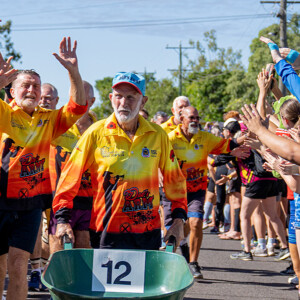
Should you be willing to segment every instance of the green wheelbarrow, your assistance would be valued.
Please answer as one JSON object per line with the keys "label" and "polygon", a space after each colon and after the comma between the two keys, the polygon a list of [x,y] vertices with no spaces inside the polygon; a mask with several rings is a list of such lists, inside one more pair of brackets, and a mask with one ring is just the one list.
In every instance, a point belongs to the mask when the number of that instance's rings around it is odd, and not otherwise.
{"label": "green wheelbarrow", "polygon": [[88,299],[157,299],[172,300],[183,299],[185,292],[193,283],[193,277],[185,260],[182,256],[172,253],[173,247],[169,243],[165,252],[161,251],[141,250],[86,249],[73,249],[69,244],[65,244],[65,250],[59,251],[53,254],[42,275],[42,282],[49,290],[53,300]]}

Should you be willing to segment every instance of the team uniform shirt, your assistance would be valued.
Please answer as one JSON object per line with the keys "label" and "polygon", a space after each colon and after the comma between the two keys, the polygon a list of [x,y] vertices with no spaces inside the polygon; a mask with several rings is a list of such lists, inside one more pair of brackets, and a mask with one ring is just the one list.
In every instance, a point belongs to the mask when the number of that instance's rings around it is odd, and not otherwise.
{"label": "team uniform shirt", "polygon": [[159,188],[158,167],[164,176],[164,186],[168,197],[172,203],[172,213],[174,218],[186,218],[187,204],[185,179],[179,167],[173,150],[166,134],[159,125],[147,121],[139,115],[139,126],[132,141],[119,126],[113,113],[109,118],[96,122],[85,132],[73,151],[62,173],[53,203],[53,210],[59,223],[68,222],[68,212],[73,206],[73,199],[76,195],[80,185],[81,175],[84,170],[90,169],[93,194],[93,207],[90,228],[101,234],[100,247],[112,247],[119,248],[125,246],[121,243],[131,240],[127,247],[146,249],[158,249],[160,245],[160,217],[158,212],[160,199],[159,194]]}
{"label": "team uniform shirt", "polygon": [[215,154],[226,153],[230,151],[230,140],[223,139],[207,132],[201,131],[194,135],[189,142],[183,134],[181,130],[181,125],[178,125],[175,130],[169,133],[169,137],[179,163],[181,169],[187,181],[187,192],[196,192],[200,190],[206,190],[207,186],[207,158],[208,154]]}
{"label": "team uniform shirt", "polygon": [[[51,188],[54,196],[56,190],[58,181],[60,177],[62,170],[67,162],[73,149],[81,136],[81,134],[76,124],[74,124],[71,128],[56,139],[51,143],[50,152],[50,163],[49,168],[50,172]],[[74,208],[81,209],[92,209],[92,199],[91,176],[89,170],[85,170],[82,176],[81,181],[80,187],[77,195],[74,199]],[[90,119],[94,123],[97,121],[93,115],[89,114]]]}
{"label": "team uniform shirt", "polygon": [[1,114],[0,131],[2,132],[0,148],[1,157],[0,192],[0,210],[31,210],[35,208],[40,208],[44,209],[51,206],[52,199],[49,172],[49,150],[51,141],[59,136],[72,126],[76,121],[87,109],[86,105],[82,106],[77,104],[70,99],[69,103],[58,110],[48,110],[37,106],[31,117],[18,106],[14,100],[9,105],[0,99],[0,108]]}
{"label": "team uniform shirt", "polygon": [[171,118],[162,124],[160,125],[164,130],[168,135],[171,131],[172,131],[178,126],[174,124],[174,116],[171,117]]}

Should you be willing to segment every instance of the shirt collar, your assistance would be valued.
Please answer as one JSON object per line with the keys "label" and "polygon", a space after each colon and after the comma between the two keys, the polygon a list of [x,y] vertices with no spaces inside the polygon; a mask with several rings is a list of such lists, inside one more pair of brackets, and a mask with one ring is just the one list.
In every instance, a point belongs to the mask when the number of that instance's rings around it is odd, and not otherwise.
{"label": "shirt collar", "polygon": [[188,141],[182,132],[181,126],[183,125],[181,124],[179,124],[174,130],[176,138],[177,138],[181,139],[191,144],[194,142],[195,142],[199,135],[200,129],[197,134],[194,134],[190,141],[190,142]]}

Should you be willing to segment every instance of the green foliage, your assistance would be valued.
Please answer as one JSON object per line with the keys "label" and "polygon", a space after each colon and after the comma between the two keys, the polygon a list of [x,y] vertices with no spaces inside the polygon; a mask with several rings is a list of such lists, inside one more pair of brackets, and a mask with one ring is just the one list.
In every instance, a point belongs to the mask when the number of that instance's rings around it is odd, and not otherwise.
{"label": "green foliage", "polygon": [[0,26],[0,51],[5,59],[6,59],[11,56],[14,56],[13,61],[19,61],[21,58],[21,54],[14,49],[13,46],[10,35],[11,31],[11,21],[9,20],[4,24]]}
{"label": "green foliage", "polygon": [[150,118],[158,111],[163,111],[171,115],[171,108],[174,100],[178,95],[178,91],[176,87],[174,87],[174,83],[169,79],[158,80],[152,81],[147,84],[146,91],[146,95],[148,96],[148,100],[144,108],[149,112]]}
{"label": "green foliage", "polygon": [[[205,44],[203,45],[198,41],[190,41],[190,45],[195,46],[198,56],[196,59],[189,59],[188,66],[192,71],[185,74],[185,79],[184,90],[186,95],[190,98],[192,105],[198,109],[201,119],[205,121],[216,120],[221,121],[224,112],[227,107],[229,102],[235,98],[240,97],[244,90],[242,86],[236,87],[232,81],[234,81],[233,75],[238,80],[245,77],[245,72],[241,63],[241,51],[235,51],[231,48],[226,49],[218,47],[214,30],[204,33],[204,39]],[[232,89],[227,87],[232,85]]]}
{"label": "green foliage", "polygon": [[100,98],[100,105],[92,109],[96,114],[98,119],[99,120],[100,120],[109,116],[113,111],[109,97],[109,93],[111,93],[112,89],[111,90],[112,82],[113,77],[105,77],[104,79],[96,81],[96,89],[98,90]]}

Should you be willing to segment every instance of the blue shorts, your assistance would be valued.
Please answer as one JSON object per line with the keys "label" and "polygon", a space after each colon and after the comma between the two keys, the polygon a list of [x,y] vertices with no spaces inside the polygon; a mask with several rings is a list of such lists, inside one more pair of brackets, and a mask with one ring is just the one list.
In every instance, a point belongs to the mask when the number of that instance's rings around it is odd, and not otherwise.
{"label": "blue shorts", "polygon": [[300,195],[296,193],[294,193],[295,209],[295,229],[300,229]]}
{"label": "blue shorts", "polygon": [[290,217],[289,221],[288,236],[288,242],[291,244],[296,244],[296,240],[295,223],[295,200],[289,200],[290,208]]}
{"label": "blue shorts", "polygon": [[0,255],[8,253],[9,247],[14,247],[31,253],[33,252],[41,221],[42,210],[43,209],[39,208],[28,211],[8,211],[0,210]]}
{"label": "blue shorts", "polygon": [[188,215],[187,213],[188,218],[195,217],[193,218],[198,218],[202,220],[203,220],[204,208],[205,194],[205,190],[200,190],[196,192],[191,192],[187,193],[188,211]]}

